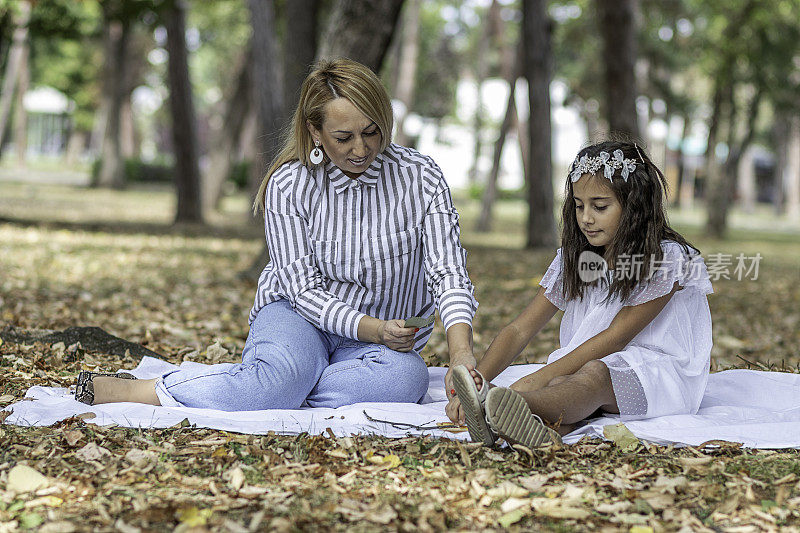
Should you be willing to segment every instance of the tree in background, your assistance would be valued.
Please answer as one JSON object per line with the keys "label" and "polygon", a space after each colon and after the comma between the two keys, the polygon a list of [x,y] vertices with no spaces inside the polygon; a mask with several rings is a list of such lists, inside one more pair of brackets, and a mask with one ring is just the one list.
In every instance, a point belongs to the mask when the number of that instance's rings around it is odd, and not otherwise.
{"label": "tree in background", "polygon": [[633,139],[639,139],[639,132],[636,105],[637,90],[636,83],[635,65],[637,57],[637,36],[635,16],[637,0],[596,0],[597,20],[603,43],[603,64],[605,68],[604,84],[606,97],[606,115],[611,132],[623,134]]}
{"label": "tree in background", "polygon": [[526,247],[531,248],[545,247],[551,248],[557,245],[558,240],[555,222],[551,151],[550,83],[552,74],[551,23],[547,15],[547,2],[543,0],[523,0],[523,8],[522,37],[525,43],[523,70],[525,76],[528,81],[530,113],[529,124],[529,164],[527,180],[527,193],[529,209],[527,229]]}
{"label": "tree in background", "polygon": [[318,52],[318,58],[331,58],[343,56],[359,62],[378,72],[383,63],[398,22],[403,0],[340,0],[335,3],[328,20]]}
{"label": "tree in background", "polygon": [[[28,37],[29,30],[28,25],[31,14],[31,4],[27,1],[22,1],[16,4],[16,11],[13,16],[13,23],[14,29],[3,76],[2,85],[0,89],[0,146],[1,148],[15,92],[17,89],[21,70],[27,71]],[[26,71],[22,76],[28,76]]]}
{"label": "tree in background", "polygon": [[175,158],[175,181],[177,193],[176,223],[202,223],[203,219],[198,160],[198,143],[191,84],[189,74],[185,34],[185,8],[182,0],[170,0],[163,12],[163,16],[167,34],[169,96],[170,113],[172,118],[172,135]]}

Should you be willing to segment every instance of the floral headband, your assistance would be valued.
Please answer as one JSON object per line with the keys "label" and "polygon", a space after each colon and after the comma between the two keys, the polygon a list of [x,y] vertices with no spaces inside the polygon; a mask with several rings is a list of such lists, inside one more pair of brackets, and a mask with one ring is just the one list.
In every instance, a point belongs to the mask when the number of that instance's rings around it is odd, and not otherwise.
{"label": "floral headband", "polygon": [[617,169],[621,169],[621,176],[627,182],[628,177],[636,168],[636,161],[633,159],[625,159],[622,150],[616,149],[611,156],[607,151],[601,151],[597,157],[588,157],[585,155],[573,162],[569,176],[572,182],[576,182],[585,174],[594,174],[598,172],[602,166],[604,176],[611,181],[614,173]]}

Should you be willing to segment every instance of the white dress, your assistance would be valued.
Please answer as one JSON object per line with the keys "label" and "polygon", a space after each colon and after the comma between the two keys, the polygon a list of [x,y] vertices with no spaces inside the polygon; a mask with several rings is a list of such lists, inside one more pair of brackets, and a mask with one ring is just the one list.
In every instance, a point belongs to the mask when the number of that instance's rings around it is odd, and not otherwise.
{"label": "white dress", "polygon": [[622,307],[641,304],[669,293],[676,280],[683,289],[676,292],[658,316],[639,333],[622,351],[611,354],[601,359],[609,368],[618,406],[623,420],[637,419],[676,414],[695,414],[701,403],[708,377],[712,344],[712,323],[706,295],[713,292],[704,261],[699,254],[688,255],[678,243],[666,240],[661,243],[664,256],[649,281],[638,286],[624,303],[617,296],[606,301],[608,282],[604,279],[585,287],[583,299],[565,300],[563,293],[563,263],[561,248],[539,284],[546,288],[545,295],[554,305],[565,311],[560,328],[561,347],[548,356],[548,363],[556,361],[608,327]]}

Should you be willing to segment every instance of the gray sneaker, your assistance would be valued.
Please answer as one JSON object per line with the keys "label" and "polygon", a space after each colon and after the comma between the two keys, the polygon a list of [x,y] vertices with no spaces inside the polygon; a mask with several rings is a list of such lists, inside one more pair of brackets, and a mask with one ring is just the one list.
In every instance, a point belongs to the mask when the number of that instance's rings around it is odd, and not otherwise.
{"label": "gray sneaker", "polygon": [[471,439],[475,442],[481,442],[486,446],[492,446],[496,438],[486,421],[484,405],[489,387],[487,382],[481,374],[482,386],[478,391],[471,373],[464,365],[458,365],[453,370],[453,385],[464,411],[467,425]]}
{"label": "gray sneaker", "polygon": [[556,443],[561,443],[560,435],[554,430],[546,426],[540,417],[532,413],[525,399],[517,392],[508,388],[495,387],[489,391],[486,400],[486,419],[490,428],[510,444],[521,444],[531,449],[551,442]]}

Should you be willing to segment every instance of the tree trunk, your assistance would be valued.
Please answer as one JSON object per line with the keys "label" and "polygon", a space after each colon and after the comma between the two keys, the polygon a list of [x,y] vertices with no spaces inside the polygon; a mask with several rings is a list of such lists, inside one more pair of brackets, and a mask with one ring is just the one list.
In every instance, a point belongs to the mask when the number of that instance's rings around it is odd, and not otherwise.
{"label": "tree trunk", "polygon": [[523,38],[525,43],[524,70],[529,85],[529,143],[530,149],[528,191],[529,214],[527,230],[527,247],[555,247],[558,241],[554,213],[554,199],[552,177],[551,146],[551,110],[549,90],[551,78],[551,31],[552,25],[547,16],[547,0],[523,0]]}
{"label": "tree trunk", "polygon": [[253,29],[253,52],[251,90],[258,126],[257,137],[259,141],[256,159],[253,163],[250,182],[250,196],[254,197],[268,166],[280,149],[280,133],[283,129],[285,108],[283,98],[284,91],[283,82],[283,75],[278,53],[278,44],[276,40],[276,26],[273,0],[249,0],[248,4],[250,10]]}
{"label": "tree trunk", "polygon": [[635,20],[636,0],[596,0],[599,29],[603,44],[603,55],[605,70],[606,110],[610,131],[624,134],[634,139],[639,139],[639,132],[636,105],[637,92],[636,87],[635,64],[637,57],[637,32]]}
{"label": "tree trunk", "polygon": [[[686,133],[688,129],[688,117],[684,115],[679,115],[682,122],[679,144],[676,151],[677,163],[676,180],[674,194],[672,202],[672,206],[676,206],[680,205],[682,190],[684,183],[685,173],[685,158],[683,146],[685,141]],[[666,121],[669,123],[670,119]]]}
{"label": "tree trunk", "polygon": [[792,220],[800,220],[800,117],[796,116],[792,118],[787,149],[787,155],[786,170],[784,174],[785,208],[786,215]]}
{"label": "tree trunk", "polygon": [[222,196],[223,185],[230,175],[239,151],[239,144],[241,140],[245,119],[251,108],[250,89],[251,91],[250,70],[251,46],[240,58],[238,72],[233,89],[226,99],[226,107],[221,127],[211,133],[212,142],[209,147],[209,164],[202,181],[203,185],[203,200],[204,212],[217,208]]}
{"label": "tree trunk", "polygon": [[746,148],[743,153],[738,164],[736,171],[738,177],[736,187],[738,194],[741,207],[744,212],[750,214],[754,212],[757,200],[757,195],[755,169],[755,164],[753,152],[750,148]]}
{"label": "tree trunk", "polygon": [[784,113],[778,113],[772,127],[771,138],[775,146],[776,158],[775,170],[772,184],[774,191],[772,198],[773,208],[776,215],[782,214],[785,197],[784,183],[785,174],[789,171],[788,166],[789,134],[791,129],[791,119]]}
{"label": "tree trunk", "polygon": [[175,179],[177,195],[176,223],[202,223],[203,219],[198,161],[198,146],[191,84],[188,67],[188,55],[185,38],[185,7],[182,0],[175,0],[167,9],[165,15],[165,25],[167,34],[169,100],[172,123],[172,135],[175,158]]}
{"label": "tree trunk", "polygon": [[78,130],[73,127],[69,135],[64,156],[64,162],[66,166],[71,166],[77,162],[81,154],[86,147],[87,139],[87,132]]}
{"label": "tree trunk", "polygon": [[489,62],[487,57],[492,37],[493,30],[497,25],[496,20],[499,16],[499,5],[497,0],[492,0],[487,13],[487,19],[480,36],[473,73],[475,78],[476,98],[476,105],[473,120],[473,161],[468,174],[468,181],[470,185],[476,184],[479,180],[480,157],[483,150],[483,140],[481,134],[484,123],[484,108],[482,98],[482,90],[483,84],[488,75]]}
{"label": "tree trunk", "polygon": [[419,22],[420,0],[408,0],[405,10],[400,51],[400,60],[397,85],[394,97],[404,104],[404,109],[397,118],[395,142],[406,147],[410,140],[404,130],[405,120],[410,112],[413,104],[419,49]]}
{"label": "tree trunk", "polygon": [[27,113],[24,107],[24,97],[29,88],[30,82],[29,54],[30,48],[27,40],[24,45],[24,49],[20,63],[18,74],[18,82],[16,94],[16,100],[14,124],[14,140],[18,164],[20,167],[24,167],[26,163],[28,128],[28,120]]}
{"label": "tree trunk", "polygon": [[317,44],[319,5],[319,0],[293,0],[286,3],[286,16],[291,28],[291,32],[286,31],[283,45],[284,59],[283,63],[284,71],[284,104],[287,117],[291,117],[298,102],[302,83],[308,74],[317,54]]}
{"label": "tree trunk", "polygon": [[103,187],[121,188],[124,184],[124,164],[122,156],[121,139],[121,115],[125,92],[127,50],[130,32],[128,22],[106,19],[107,23],[106,38],[106,49],[104,89],[108,104],[107,113],[107,121],[104,131],[101,153],[101,164],[97,181],[97,185]]}
{"label": "tree trunk", "polygon": [[0,97],[0,146],[2,146],[4,136],[13,101],[14,92],[17,85],[21,64],[25,58],[28,36],[28,24],[30,17],[31,5],[29,1],[18,2],[19,16],[14,22],[14,29],[4,72]]}
{"label": "tree trunk", "polygon": [[123,159],[136,158],[138,154],[136,138],[135,125],[132,109],[131,94],[127,94],[124,98],[120,110],[120,152]]}
{"label": "tree trunk", "polygon": [[[741,142],[738,146],[729,145],[730,150],[721,175],[717,178],[709,181],[707,192],[708,214],[706,224],[706,230],[712,237],[723,238],[727,227],[727,217],[737,182],[737,172],[740,160],[744,152],[750,145],[755,134],[755,123],[757,119],[763,92],[762,88],[758,87],[749,107],[745,135]],[[729,128],[735,128],[735,123],[730,123]],[[732,90],[728,98],[733,99]],[[735,114],[731,112],[731,119]],[[728,136],[733,140],[733,135]]]}
{"label": "tree trunk", "polygon": [[367,66],[376,72],[380,70],[396,28],[403,0],[338,0],[334,5],[318,53],[319,58],[347,57]]}
{"label": "tree trunk", "polygon": [[511,53],[510,64],[506,77],[509,88],[509,93],[505,115],[499,131],[495,145],[491,172],[488,177],[482,200],[481,212],[476,227],[477,232],[487,232],[491,229],[492,217],[492,208],[496,199],[497,185],[500,169],[502,153],[508,132],[517,122],[517,110],[515,100],[515,91],[516,81],[522,67],[522,59],[523,51],[521,46],[516,46]]}

